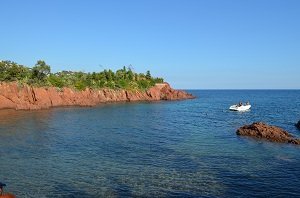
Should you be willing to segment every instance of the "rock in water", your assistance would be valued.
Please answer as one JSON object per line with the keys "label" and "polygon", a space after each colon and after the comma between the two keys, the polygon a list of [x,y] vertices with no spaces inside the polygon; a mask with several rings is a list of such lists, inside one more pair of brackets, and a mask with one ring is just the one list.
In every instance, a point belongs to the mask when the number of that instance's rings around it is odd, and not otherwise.
{"label": "rock in water", "polygon": [[271,126],[261,122],[256,122],[250,125],[246,125],[242,127],[237,130],[237,135],[248,136],[260,139],[263,139],[274,142],[289,143],[296,144],[300,144],[300,139],[296,139],[286,131],[280,128],[275,126]]}
{"label": "rock in water", "polygon": [[294,125],[300,130],[300,119],[297,124]]}

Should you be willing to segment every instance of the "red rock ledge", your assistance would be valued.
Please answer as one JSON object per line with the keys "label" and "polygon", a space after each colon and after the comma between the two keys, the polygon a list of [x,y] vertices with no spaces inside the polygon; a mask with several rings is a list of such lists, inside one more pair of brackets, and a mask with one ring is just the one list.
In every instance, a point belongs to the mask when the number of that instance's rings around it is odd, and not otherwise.
{"label": "red rock ledge", "polygon": [[170,100],[176,100],[191,99],[195,97],[183,91],[176,90],[172,89],[168,83],[162,83],[158,84],[146,91],[133,91],[121,90],[103,89],[95,90],[87,88],[85,91],[76,91],[70,88],[63,88],[61,89],[53,87],[34,87],[27,85],[20,85],[16,82],[8,83],[0,82],[0,109],[32,110],[44,109],[61,106],[94,106],[101,103],[114,102],[147,101]]}
{"label": "red rock ledge", "polygon": [[300,144],[300,139],[296,139],[286,131],[278,127],[274,126],[270,126],[264,123],[260,122],[257,122],[250,125],[246,125],[242,127],[237,130],[237,135],[248,136],[260,139],[263,139],[274,142],[287,143],[296,144]]}

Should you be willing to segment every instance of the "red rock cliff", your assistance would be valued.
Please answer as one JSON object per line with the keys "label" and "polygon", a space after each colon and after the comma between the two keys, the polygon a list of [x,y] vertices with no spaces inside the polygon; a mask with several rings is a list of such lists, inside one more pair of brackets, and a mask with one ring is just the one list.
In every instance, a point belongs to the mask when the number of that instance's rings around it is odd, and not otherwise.
{"label": "red rock cliff", "polygon": [[2,82],[0,85],[0,109],[32,110],[37,109],[43,109],[60,106],[93,106],[102,103],[110,102],[141,101],[175,100],[188,99],[194,98],[192,95],[185,92],[172,89],[168,83],[157,84],[153,87],[146,91],[131,91],[123,90],[101,89],[97,90],[89,89],[82,91],[78,91],[68,88],[59,89],[54,87],[34,87],[27,85],[18,85],[18,83],[6,83]]}

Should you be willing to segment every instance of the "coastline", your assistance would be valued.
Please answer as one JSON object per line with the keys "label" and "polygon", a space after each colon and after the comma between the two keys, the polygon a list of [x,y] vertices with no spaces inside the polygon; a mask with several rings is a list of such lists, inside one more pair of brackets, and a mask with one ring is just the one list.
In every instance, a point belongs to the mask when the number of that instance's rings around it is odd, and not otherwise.
{"label": "coastline", "polygon": [[81,92],[70,88],[65,88],[59,89],[55,87],[35,87],[27,85],[20,85],[16,82],[0,82],[0,109],[30,110],[48,109],[53,107],[74,106],[97,106],[95,105],[116,102],[123,102],[146,101],[175,100],[182,100],[195,98],[194,96],[184,91],[174,89],[167,83],[159,83],[145,91],[137,90],[125,90],[121,89],[117,90],[111,89],[96,89],[87,88]]}

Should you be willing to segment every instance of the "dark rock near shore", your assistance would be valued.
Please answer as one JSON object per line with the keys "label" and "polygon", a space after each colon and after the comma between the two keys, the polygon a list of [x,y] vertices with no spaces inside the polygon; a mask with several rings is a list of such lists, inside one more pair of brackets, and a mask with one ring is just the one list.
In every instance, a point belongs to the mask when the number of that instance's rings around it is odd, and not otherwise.
{"label": "dark rock near shore", "polygon": [[300,130],[300,119],[297,124],[294,125]]}
{"label": "dark rock near shore", "polygon": [[242,127],[237,130],[237,135],[254,137],[255,138],[260,139],[264,139],[273,142],[287,143],[296,144],[300,144],[300,139],[293,138],[293,136],[291,135],[286,131],[280,128],[275,126],[271,126],[261,122],[256,122],[250,125],[246,125]]}

